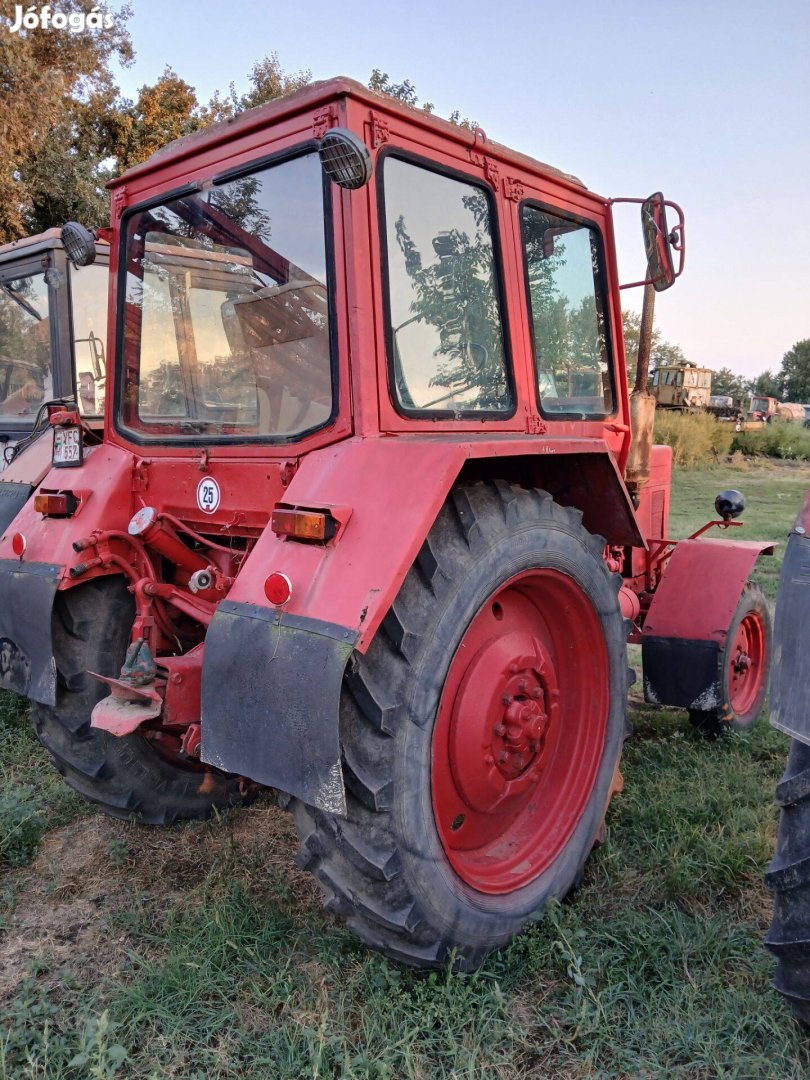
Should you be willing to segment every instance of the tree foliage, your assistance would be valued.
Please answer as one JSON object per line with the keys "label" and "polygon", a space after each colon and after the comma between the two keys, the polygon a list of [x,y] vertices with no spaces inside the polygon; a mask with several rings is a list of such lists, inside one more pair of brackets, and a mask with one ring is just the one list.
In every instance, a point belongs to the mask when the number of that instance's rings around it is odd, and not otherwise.
{"label": "tree foliage", "polygon": [[[653,328],[650,358],[650,370],[663,366],[686,363],[685,354],[679,345],[664,340],[659,329]],[[641,319],[639,314],[627,310],[622,313],[623,328],[629,381],[632,385],[635,375],[640,333]]]}
{"label": "tree foliage", "polygon": [[779,381],[784,399],[789,401],[801,403],[810,403],[810,338],[797,341],[793,346],[783,357]]}
{"label": "tree foliage", "polygon": [[[108,104],[113,87],[112,61],[128,64],[134,55],[126,24],[131,12],[127,6],[116,11],[112,27],[78,33],[68,33],[52,27],[9,33],[14,21],[14,3],[4,0],[0,4],[0,196],[0,241],[12,239],[50,220],[50,211],[61,212],[64,201],[56,197],[62,188],[68,203],[94,214],[103,198],[102,185],[105,178],[97,139],[88,137],[87,116]],[[91,13],[94,0],[64,0],[55,7],[67,14]],[[56,163],[60,144],[67,160]]]}
{"label": "tree foliage", "polygon": [[734,398],[743,398],[749,391],[750,381],[734,373],[727,367],[723,367],[712,373],[712,395],[730,396]]}

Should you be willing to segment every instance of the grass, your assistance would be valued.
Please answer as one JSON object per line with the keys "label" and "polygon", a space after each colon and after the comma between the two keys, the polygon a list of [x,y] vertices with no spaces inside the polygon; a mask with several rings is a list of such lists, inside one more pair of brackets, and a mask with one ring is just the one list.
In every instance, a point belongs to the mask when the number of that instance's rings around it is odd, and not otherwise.
{"label": "grass", "polygon": [[[773,787],[783,767],[788,741],[761,720],[749,736],[733,735],[712,746],[697,740],[682,714],[632,703],[635,732],[624,756],[625,790],[611,808],[607,841],[591,859],[582,889],[473,975],[413,974],[369,953],[318,908],[310,881],[290,861],[294,847],[288,818],[263,802],[214,822],[154,831],[91,815],[64,792],[26,728],[20,703],[7,700],[0,715],[4,791],[15,791],[41,818],[30,838],[12,844],[17,863],[30,859],[39,833],[43,843],[35,862],[4,870],[0,881],[9,898],[6,935],[0,935],[0,984],[17,947],[38,942],[0,1008],[0,1078],[206,1078],[510,1078],[651,1077],[800,1079],[810,1074],[808,1043],[769,987],[772,962],[760,944],[769,919],[769,898],[760,882],[775,836]],[[770,462],[739,469],[716,465],[677,476],[673,493],[672,534],[685,536],[711,515],[714,496],[722,487],[741,487],[750,499],[743,536],[783,539],[810,481],[810,468]],[[762,583],[773,599],[780,555],[763,562]]]}

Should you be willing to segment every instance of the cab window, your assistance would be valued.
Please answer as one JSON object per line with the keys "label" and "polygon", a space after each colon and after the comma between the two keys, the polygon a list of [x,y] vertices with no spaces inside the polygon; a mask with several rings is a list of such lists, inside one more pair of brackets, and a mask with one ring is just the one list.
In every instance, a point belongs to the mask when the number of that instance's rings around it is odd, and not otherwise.
{"label": "cab window", "polygon": [[609,349],[601,239],[595,229],[530,205],[524,205],[521,220],[540,409],[545,416],[574,419],[587,419],[607,416],[614,411],[614,393]]}
{"label": "cab window", "polygon": [[51,359],[49,291],[44,272],[37,272],[24,277],[4,278],[0,283],[0,417],[5,421],[21,421],[30,424],[44,402],[54,397]]}
{"label": "cab window", "polygon": [[478,186],[394,157],[387,157],[383,167],[384,225],[387,252],[389,357],[393,395],[400,412],[455,417],[488,414],[511,414],[515,405],[507,365],[500,290],[493,240],[492,208],[489,193]]}
{"label": "cab window", "polygon": [[73,319],[73,342],[77,399],[80,411],[83,415],[96,416],[103,414],[105,393],[108,286],[109,268],[105,263],[95,263],[89,266],[78,268],[71,266],[72,311]]}

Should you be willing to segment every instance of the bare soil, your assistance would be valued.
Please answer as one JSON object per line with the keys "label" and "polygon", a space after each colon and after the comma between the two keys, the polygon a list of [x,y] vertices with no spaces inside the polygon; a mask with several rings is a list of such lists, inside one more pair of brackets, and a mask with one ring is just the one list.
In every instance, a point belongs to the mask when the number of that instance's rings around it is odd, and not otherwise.
{"label": "bare soil", "polygon": [[61,967],[69,964],[73,975],[88,984],[120,968],[122,959],[136,943],[125,930],[110,932],[110,915],[133,908],[133,898],[158,910],[199,902],[198,892],[217,867],[217,881],[227,879],[226,864],[239,865],[239,876],[258,892],[271,893],[272,881],[284,876],[290,884],[302,919],[321,909],[318,891],[311,876],[294,866],[297,841],[292,819],[267,799],[212,822],[185,824],[158,830],[106,817],[99,812],[46,834],[34,863],[5,877],[16,899],[7,929],[0,934],[0,1003],[11,998],[34,967],[42,966],[55,988]]}

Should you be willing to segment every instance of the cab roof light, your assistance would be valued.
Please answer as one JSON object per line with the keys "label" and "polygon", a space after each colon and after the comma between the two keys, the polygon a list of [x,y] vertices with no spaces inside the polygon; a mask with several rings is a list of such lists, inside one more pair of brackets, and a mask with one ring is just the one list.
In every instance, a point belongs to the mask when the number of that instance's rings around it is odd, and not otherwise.
{"label": "cab roof light", "polygon": [[335,536],[337,529],[337,523],[330,513],[323,511],[318,511],[276,507],[271,515],[271,529],[276,535],[299,540],[325,543]]}

